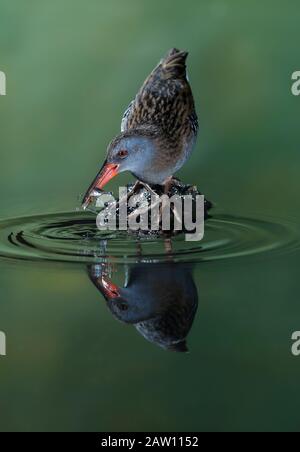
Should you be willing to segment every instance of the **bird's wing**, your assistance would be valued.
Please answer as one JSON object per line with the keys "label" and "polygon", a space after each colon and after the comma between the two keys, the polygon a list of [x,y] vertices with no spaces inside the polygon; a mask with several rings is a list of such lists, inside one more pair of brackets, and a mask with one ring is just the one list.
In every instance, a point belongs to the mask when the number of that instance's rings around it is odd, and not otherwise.
{"label": "bird's wing", "polygon": [[188,116],[187,121],[189,122],[191,129],[195,135],[196,134],[197,134],[199,126],[198,122],[198,118],[195,110]]}
{"label": "bird's wing", "polygon": [[121,125],[121,131],[125,131],[139,126],[148,125],[157,125],[168,134],[172,134],[182,126],[189,121],[189,117],[196,117],[193,98],[190,86],[186,76],[186,67],[185,63],[187,56],[187,52],[180,51],[173,49],[160,62],[147,78],[135,98],[130,104],[124,113]]}
{"label": "bird's wing", "polygon": [[131,111],[133,107],[134,101],[135,100],[132,100],[126,109],[123,115],[121,122],[121,132],[126,132],[124,131],[128,130],[128,118],[131,114]]}

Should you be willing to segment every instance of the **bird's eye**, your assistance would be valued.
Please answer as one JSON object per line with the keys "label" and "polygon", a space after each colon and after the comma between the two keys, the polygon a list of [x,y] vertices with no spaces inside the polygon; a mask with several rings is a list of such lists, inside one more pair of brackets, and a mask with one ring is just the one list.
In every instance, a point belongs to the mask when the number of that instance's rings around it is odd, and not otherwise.
{"label": "bird's eye", "polygon": [[128,153],[129,152],[125,149],[121,149],[123,150],[119,150],[118,153],[118,157],[123,158],[127,157]]}

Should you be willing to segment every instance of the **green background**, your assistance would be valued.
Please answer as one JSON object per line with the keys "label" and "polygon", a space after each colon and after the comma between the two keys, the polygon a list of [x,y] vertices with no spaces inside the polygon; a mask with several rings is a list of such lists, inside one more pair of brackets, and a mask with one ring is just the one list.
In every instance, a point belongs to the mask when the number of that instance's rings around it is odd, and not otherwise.
{"label": "green background", "polygon": [[[203,0],[199,1],[77,0],[42,1],[0,0],[0,69],[7,75],[7,97],[0,97],[0,168],[1,218],[76,209],[78,201],[102,163],[107,144],[119,131],[122,113],[149,72],[168,49],[175,46],[189,51],[188,68],[200,122],[200,133],[195,153],[179,174],[184,181],[194,183],[223,210],[235,214],[262,216],[299,224],[299,119],[300,99],[291,95],[291,74],[300,69],[299,52],[300,1],[271,1]],[[299,392],[300,360],[290,354],[292,332],[300,329],[299,253],[296,249],[287,255],[255,260],[226,261],[196,266],[195,277],[199,292],[199,311],[189,340],[191,352],[188,356],[167,353],[144,341],[134,330],[115,321],[81,269],[0,262],[0,327],[8,336],[8,356],[0,359],[0,385],[1,401],[0,430],[155,430],[167,431],[266,430],[299,430]],[[111,184],[112,189],[132,179],[131,175],[123,175]]]}

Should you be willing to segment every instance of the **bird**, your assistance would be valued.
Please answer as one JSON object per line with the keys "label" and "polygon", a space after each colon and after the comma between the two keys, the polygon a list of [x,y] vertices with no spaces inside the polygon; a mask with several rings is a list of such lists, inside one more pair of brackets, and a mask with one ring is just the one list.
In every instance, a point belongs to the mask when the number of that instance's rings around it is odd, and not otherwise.
{"label": "bird", "polygon": [[184,352],[188,351],[186,339],[194,321],[198,305],[198,294],[192,273],[194,267],[190,264],[170,262],[160,263],[136,263],[128,268],[128,277],[124,287],[117,286],[108,276],[105,267],[99,263],[88,266],[88,274],[91,281],[105,298],[108,307],[114,317],[124,323],[132,324],[145,339],[169,351]]}
{"label": "bird", "polygon": [[190,156],[195,145],[198,131],[198,121],[192,91],[187,77],[186,64],[188,52],[172,48],[148,76],[134,99],[129,105],[124,114],[121,123],[121,132],[108,145],[106,158],[100,170],[87,191],[82,201],[82,206],[85,210],[92,201],[112,178],[125,171],[129,171],[139,181],[147,186],[158,185],[165,187],[166,194],[175,173],[183,166]]}

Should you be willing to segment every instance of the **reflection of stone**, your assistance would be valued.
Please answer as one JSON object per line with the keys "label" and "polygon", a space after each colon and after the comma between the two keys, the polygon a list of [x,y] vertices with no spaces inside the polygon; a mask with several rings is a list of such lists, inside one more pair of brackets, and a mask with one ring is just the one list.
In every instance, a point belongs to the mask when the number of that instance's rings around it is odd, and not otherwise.
{"label": "reflection of stone", "polygon": [[98,264],[88,267],[89,278],[103,295],[113,316],[124,323],[133,324],[139,333],[149,341],[168,350],[182,352],[187,352],[186,338],[192,326],[198,304],[198,294],[193,278],[191,265],[171,262],[164,263],[140,263],[127,268],[128,273],[125,287],[119,287],[112,281],[108,271],[107,266]]}
{"label": "reflection of stone", "polygon": [[[201,194],[195,186],[187,185],[182,184],[179,180],[175,179],[167,195],[163,192],[163,187],[159,186],[148,186],[141,184],[135,186],[131,184],[127,186],[128,194],[121,197],[116,201],[105,198],[106,204],[102,201],[100,196],[97,202],[97,206],[104,206],[97,219],[97,224],[99,229],[104,228],[126,230],[139,236],[160,236],[168,234],[173,235],[183,232],[192,232],[184,227],[188,221],[196,221],[199,210],[199,199]],[[201,218],[205,219],[208,217],[208,212],[212,205],[209,201],[205,200],[203,208],[203,200],[201,204],[202,211],[204,207],[204,218],[203,213]],[[189,211],[184,209],[187,197],[191,199]]]}

